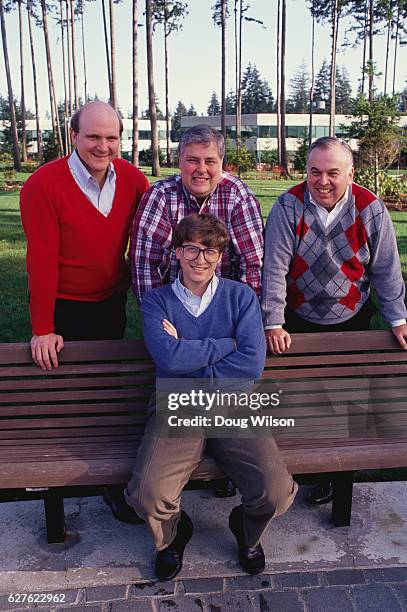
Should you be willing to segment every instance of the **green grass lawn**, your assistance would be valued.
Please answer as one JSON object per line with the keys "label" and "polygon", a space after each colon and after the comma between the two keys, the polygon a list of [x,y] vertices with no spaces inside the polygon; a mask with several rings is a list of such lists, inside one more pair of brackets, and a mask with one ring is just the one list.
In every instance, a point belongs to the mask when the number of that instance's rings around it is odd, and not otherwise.
{"label": "green grass lawn", "polygon": [[[25,240],[20,221],[18,198],[18,191],[0,192],[0,342],[9,342],[30,340],[31,335],[28,308],[27,281],[25,269]],[[249,178],[247,182],[254,191],[260,202],[265,219],[272,205],[280,193],[292,185],[294,181],[254,179]],[[393,212],[391,214],[395,227],[403,269],[403,274],[407,278],[407,213]],[[128,309],[128,323],[125,336],[129,338],[139,337],[140,324],[138,310],[131,292],[129,292]],[[158,179],[151,177],[150,168],[142,168],[146,173],[151,183]],[[164,168],[161,176],[171,175],[175,170]],[[375,327],[383,326],[378,316],[373,323]]]}

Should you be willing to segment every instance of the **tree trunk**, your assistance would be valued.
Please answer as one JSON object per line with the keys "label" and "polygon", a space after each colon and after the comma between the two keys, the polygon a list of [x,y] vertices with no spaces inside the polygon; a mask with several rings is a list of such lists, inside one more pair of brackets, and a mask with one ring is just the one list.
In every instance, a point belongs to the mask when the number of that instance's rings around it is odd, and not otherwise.
{"label": "tree trunk", "polygon": [[72,53],[72,68],[73,74],[74,96],[75,110],[79,109],[79,103],[77,81],[76,59],[75,40],[75,16],[73,0],[70,0],[71,12],[70,10],[71,24],[71,31]]}
{"label": "tree trunk", "polygon": [[374,158],[374,174],[375,190],[375,194],[379,197],[380,197],[380,193],[379,174],[379,168],[378,155],[377,151],[375,151]]}
{"label": "tree trunk", "polygon": [[[241,87],[242,79],[241,75],[242,63],[242,33],[243,11],[243,0],[240,0],[239,9],[239,20],[238,51],[238,86],[236,94],[236,148],[239,153],[241,146],[241,123],[242,101]],[[238,173],[240,177],[240,167],[238,167]]]}
{"label": "tree trunk", "polygon": [[280,81],[281,73],[281,57],[280,38],[281,4],[281,0],[278,0],[277,5],[277,29],[276,38],[277,42],[276,53],[276,65],[277,87],[277,110],[276,108],[277,116],[277,142],[278,164],[280,166],[282,165],[281,146],[281,85]]}
{"label": "tree trunk", "polygon": [[21,164],[19,150],[17,131],[16,112],[15,114],[14,99],[11,77],[8,50],[5,19],[4,12],[4,5],[3,0],[0,0],[0,15],[2,38],[3,52],[7,83],[10,112],[10,120],[13,145],[13,153],[14,167],[17,171],[21,171]]}
{"label": "tree trunk", "polygon": [[398,4],[397,9],[396,27],[395,42],[394,52],[393,69],[393,74],[392,93],[394,97],[395,91],[396,73],[397,55],[398,45],[399,35],[400,13],[400,4]]}
{"label": "tree trunk", "polygon": [[62,56],[63,75],[64,93],[64,125],[65,147],[65,154],[68,154],[70,151],[70,142],[69,135],[67,127],[67,119],[69,115],[68,110],[67,86],[66,69],[65,44],[65,30],[64,23],[63,4],[63,0],[60,0],[60,16],[61,34]]}
{"label": "tree trunk", "polygon": [[110,28],[110,39],[111,61],[111,104],[116,111],[118,108],[117,94],[116,73],[116,69],[115,46],[115,36],[114,17],[113,0],[109,0],[109,6]]}
{"label": "tree trunk", "polygon": [[138,140],[138,0],[133,0],[133,24],[132,41],[133,59],[132,90],[133,96],[132,119],[132,163],[137,167],[139,163]]}
{"label": "tree trunk", "polygon": [[339,16],[338,0],[333,0],[332,27],[332,35],[331,57],[330,80],[330,107],[329,130],[329,136],[334,137],[335,135],[336,88],[336,65],[337,43]]}
{"label": "tree trunk", "polygon": [[169,91],[168,68],[168,51],[167,40],[169,35],[168,28],[168,24],[167,5],[165,5],[164,14],[164,21],[163,25],[164,29],[164,44],[165,66],[165,107],[166,129],[166,163],[167,167],[171,167],[170,146],[170,124],[169,101]]}
{"label": "tree trunk", "polygon": [[66,10],[66,19],[67,41],[67,46],[68,68],[68,80],[69,102],[69,115],[72,116],[73,112],[73,106],[72,85],[72,72],[71,59],[72,55],[71,48],[71,36],[69,24],[70,23],[70,19],[69,15],[70,13],[68,0],[65,0]]}
{"label": "tree trunk", "polygon": [[157,117],[155,95],[154,84],[153,61],[152,30],[152,7],[151,0],[146,0],[145,6],[146,24],[147,67],[148,77],[149,110],[151,130],[152,171],[152,176],[160,176],[159,151]]}
{"label": "tree trunk", "polygon": [[312,0],[312,26],[311,49],[311,81],[309,97],[309,120],[308,143],[308,147],[310,147],[312,143],[313,119],[314,92],[315,70],[315,19],[314,12],[315,0]]}
{"label": "tree trunk", "polygon": [[374,17],[374,11],[373,0],[370,0],[369,5],[369,77],[368,81],[369,95],[369,102],[373,104],[374,94],[374,77],[373,54],[373,39],[374,31],[373,33]]}
{"label": "tree trunk", "polygon": [[19,31],[20,55],[20,71],[21,93],[21,110],[22,132],[22,137],[21,158],[23,162],[27,162],[27,146],[26,123],[25,93],[24,74],[24,66],[23,43],[23,30],[22,17],[21,0],[18,0]]}
{"label": "tree trunk", "polygon": [[288,175],[286,147],[286,137],[285,133],[286,129],[285,124],[285,108],[286,104],[285,99],[285,58],[286,36],[286,0],[281,0],[281,49],[280,62],[281,66],[280,75],[280,97],[281,119],[280,127],[281,133],[281,164],[286,175]]}
{"label": "tree trunk", "polygon": [[86,60],[85,43],[85,39],[84,16],[84,5],[82,6],[81,19],[81,24],[82,46],[83,65],[84,77],[84,102],[85,104],[88,100],[87,81],[87,69]]}
{"label": "tree trunk", "polygon": [[239,79],[239,33],[238,24],[239,22],[238,15],[240,0],[235,0],[234,5],[234,25],[235,47],[235,120],[236,142],[236,149],[238,149],[238,142],[237,137],[239,121],[238,101]]}
{"label": "tree trunk", "polygon": [[40,160],[42,159],[43,150],[42,131],[41,133],[40,122],[39,110],[38,101],[38,90],[37,85],[36,66],[35,53],[34,46],[32,28],[32,15],[31,17],[32,2],[28,0],[27,5],[27,11],[30,43],[33,77],[34,98],[35,104],[36,134],[37,132],[37,153]]}
{"label": "tree trunk", "polygon": [[62,140],[59,121],[58,111],[55,96],[55,92],[51,56],[49,42],[46,1],[45,0],[41,0],[41,5],[43,21],[44,40],[46,52],[46,58],[48,77],[49,91],[51,115],[53,129],[54,141],[57,143],[59,156],[61,156],[63,152]]}
{"label": "tree trunk", "polygon": [[222,0],[221,9],[221,130],[226,143],[226,16],[227,0]]}
{"label": "tree trunk", "polygon": [[384,84],[384,95],[388,94],[387,93],[387,86],[388,68],[389,50],[390,44],[390,40],[392,21],[392,17],[391,13],[389,13],[387,23],[387,35],[386,46],[385,63]]}
{"label": "tree trunk", "polygon": [[109,95],[110,103],[112,100],[112,82],[111,77],[110,56],[109,43],[108,38],[109,40],[107,25],[106,13],[105,0],[102,0],[102,7],[103,21],[104,29],[105,47],[106,57],[107,69],[108,79]]}
{"label": "tree trunk", "polygon": [[365,15],[364,24],[363,45],[362,68],[362,74],[361,93],[363,96],[365,88],[366,66],[366,51],[367,43],[368,21],[368,0],[365,0]]}

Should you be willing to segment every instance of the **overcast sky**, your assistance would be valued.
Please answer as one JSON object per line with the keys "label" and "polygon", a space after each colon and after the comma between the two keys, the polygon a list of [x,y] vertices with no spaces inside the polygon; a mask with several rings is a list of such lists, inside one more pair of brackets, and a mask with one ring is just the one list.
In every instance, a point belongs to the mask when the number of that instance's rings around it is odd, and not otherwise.
{"label": "overcast sky", "polygon": [[[215,27],[211,19],[213,0],[189,0],[189,13],[183,22],[183,29],[169,37],[170,111],[174,110],[180,98],[188,107],[192,102],[199,114],[205,114],[212,91],[220,92],[220,29]],[[261,74],[270,82],[274,97],[276,90],[275,78],[276,18],[277,0],[249,0],[250,9],[247,14],[263,21],[265,27],[252,23],[245,23],[243,34],[243,67],[249,62],[256,64]],[[106,100],[108,96],[101,4],[100,0],[87,3],[85,15],[85,38],[89,93]],[[310,66],[311,40],[311,19],[307,4],[300,0],[287,0],[287,50],[286,54],[287,94],[289,94],[289,80],[303,61]],[[125,0],[115,7],[118,96],[120,106],[126,115],[131,107],[131,0]],[[13,87],[16,96],[20,97],[19,76],[18,26],[17,13],[6,15],[9,52],[11,58]],[[43,115],[49,107],[44,45],[42,31],[36,28],[35,38],[40,101],[40,110]],[[62,99],[63,93],[60,29],[53,16],[49,16],[53,68],[56,81],[57,98]],[[154,66],[156,89],[160,107],[164,110],[164,60],[162,28],[158,28],[154,36]],[[362,50],[360,46],[354,49],[341,49],[338,55],[338,64],[347,67],[355,93],[360,71]],[[139,33],[140,69],[139,73],[140,109],[148,107],[145,40],[145,27],[141,27]],[[326,24],[316,26],[316,70],[324,59],[330,60],[330,27]],[[25,47],[26,104],[33,110],[32,76],[26,16],[23,17],[27,43]],[[227,89],[234,88],[233,20],[229,19],[227,36],[228,56],[227,63]],[[407,44],[398,51],[397,90],[407,86]],[[383,35],[375,37],[374,51],[379,71],[384,72],[385,38],[383,27]],[[76,42],[80,96],[83,95],[83,76],[82,43],[78,24]],[[5,72],[1,53],[0,94],[7,96]],[[345,29],[351,25],[352,19],[341,20],[339,39],[343,43]],[[389,59],[392,65],[394,50],[392,45]],[[139,18],[144,24],[143,8]],[[382,80],[377,81],[378,88],[382,87]]]}

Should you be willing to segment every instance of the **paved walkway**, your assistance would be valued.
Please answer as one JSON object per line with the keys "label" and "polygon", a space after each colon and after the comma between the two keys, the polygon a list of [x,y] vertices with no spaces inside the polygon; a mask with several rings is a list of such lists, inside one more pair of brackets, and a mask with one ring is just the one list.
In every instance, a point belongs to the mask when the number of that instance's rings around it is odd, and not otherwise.
{"label": "paved walkway", "polygon": [[[352,527],[332,528],[328,506],[310,508],[303,502],[308,487],[301,487],[294,506],[288,513],[271,524],[263,539],[267,560],[266,574],[254,577],[243,574],[237,562],[235,541],[227,528],[227,516],[239,497],[216,501],[209,491],[189,491],[184,493],[184,507],[194,520],[195,532],[185,552],[183,571],[177,580],[166,583],[154,582],[153,551],[145,526],[128,526],[116,522],[100,498],[69,499],[65,502],[68,536],[64,544],[47,545],[45,535],[42,501],[0,504],[0,610],[14,611],[35,609],[48,611],[81,610],[89,612],[152,611],[185,612],[264,611],[277,612],[407,612],[407,482],[355,484]],[[35,594],[23,603],[23,595],[10,602],[10,594]]]}
{"label": "paved walkway", "polygon": [[44,605],[28,603],[26,605],[9,603],[7,597],[0,598],[1,609],[14,611],[31,609],[55,611],[112,612],[247,612],[331,612],[401,612],[407,610],[407,568],[396,567],[380,569],[361,569],[282,573],[254,577],[245,576],[187,579],[181,579],[166,583],[145,583],[90,587],[50,592],[55,600],[66,599],[64,604]]}

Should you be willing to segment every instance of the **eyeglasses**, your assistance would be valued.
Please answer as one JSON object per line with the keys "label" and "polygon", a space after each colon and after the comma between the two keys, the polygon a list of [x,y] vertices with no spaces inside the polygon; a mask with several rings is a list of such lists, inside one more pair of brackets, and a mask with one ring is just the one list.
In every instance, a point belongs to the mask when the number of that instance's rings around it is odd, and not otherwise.
{"label": "eyeglasses", "polygon": [[183,253],[184,258],[187,260],[192,261],[198,258],[202,251],[204,258],[207,263],[215,263],[220,259],[221,253],[218,249],[214,248],[206,248],[202,249],[195,246],[189,245],[184,245],[186,246],[181,246]]}

